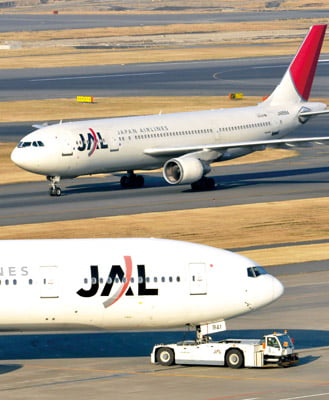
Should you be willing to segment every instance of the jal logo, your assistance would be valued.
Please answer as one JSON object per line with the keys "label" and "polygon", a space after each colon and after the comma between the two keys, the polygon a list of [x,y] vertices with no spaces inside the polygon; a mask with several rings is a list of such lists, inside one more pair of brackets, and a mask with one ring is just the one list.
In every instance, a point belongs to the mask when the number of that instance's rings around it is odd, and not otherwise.
{"label": "jal logo", "polygon": [[79,151],[88,151],[88,157],[92,156],[96,149],[108,149],[108,145],[104,143],[104,140],[99,132],[95,132],[92,128],[89,128],[90,133],[84,134],[79,134],[80,140],[80,144],[78,148],[76,149]]}
{"label": "jal logo", "polygon": [[[82,288],[76,292],[79,296],[88,298],[96,295],[101,289],[100,296],[103,297],[109,297],[103,304],[105,308],[109,307],[119,300],[124,295],[129,296],[133,296],[135,295],[130,285],[132,274],[132,261],[130,256],[124,256],[125,265],[123,267],[119,265],[112,265],[109,272],[105,285],[101,288],[100,286],[99,273],[99,269],[97,265],[90,266],[91,285],[89,289]],[[158,296],[158,288],[146,288],[146,278],[145,265],[137,265],[138,282],[137,291],[137,296]]]}

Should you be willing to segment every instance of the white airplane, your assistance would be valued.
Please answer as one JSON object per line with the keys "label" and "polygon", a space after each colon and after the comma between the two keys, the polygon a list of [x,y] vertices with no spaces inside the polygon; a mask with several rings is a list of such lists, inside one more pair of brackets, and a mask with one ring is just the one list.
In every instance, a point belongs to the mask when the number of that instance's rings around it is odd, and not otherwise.
{"label": "white airplane", "polygon": [[168,328],[187,326],[196,327],[199,338],[208,333],[225,329],[225,320],[256,310],[278,299],[283,294],[283,285],[256,263],[239,254],[203,245],[179,241],[149,238],[115,239],[0,240],[1,263],[0,270],[0,301],[2,305],[0,319],[0,330],[47,330],[97,328],[114,330]]}
{"label": "white airplane", "polygon": [[268,98],[257,106],[238,108],[133,117],[100,119],[56,124],[42,127],[25,136],[11,154],[12,161],[23,169],[46,176],[50,183],[50,196],[61,196],[61,188],[57,185],[62,178],[73,178],[81,175],[127,171],[127,175],[121,176],[121,187],[141,187],[144,183],[144,178],[133,173],[135,169],[150,170],[162,167],[164,179],[170,184],[191,184],[194,190],[213,188],[215,184],[214,180],[205,176],[211,169],[209,164],[242,156],[258,150],[264,150],[266,146],[292,146],[307,142],[321,142],[328,141],[329,137],[283,138],[316,115],[329,113],[326,104],[308,101],[319,56],[325,34],[326,25],[317,25],[312,27],[279,84]]}

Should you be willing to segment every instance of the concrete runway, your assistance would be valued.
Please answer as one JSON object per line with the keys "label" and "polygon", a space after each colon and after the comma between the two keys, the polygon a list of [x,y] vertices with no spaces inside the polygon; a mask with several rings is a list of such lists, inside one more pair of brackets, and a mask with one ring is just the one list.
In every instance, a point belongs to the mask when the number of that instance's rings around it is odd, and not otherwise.
{"label": "concrete runway", "polygon": [[141,189],[122,189],[119,184],[119,176],[85,178],[72,180],[62,181],[63,194],[60,198],[48,196],[48,185],[46,181],[40,182],[5,185],[0,185],[0,226],[8,225],[89,218],[104,216],[132,214],[147,212],[222,206],[239,204],[307,198],[328,197],[329,167],[328,162],[329,150],[328,146],[318,146],[300,150],[300,156],[271,162],[246,165],[216,167],[210,175],[214,177],[218,185],[215,190],[203,192],[192,192],[189,185],[170,186],[165,182],[160,173],[151,173],[145,174],[145,187]]}
{"label": "concrete runway", "polygon": [[150,364],[148,356],[154,343],[163,342],[168,343],[183,339],[185,333],[177,331],[155,332],[128,332],[60,334],[37,335],[33,334],[5,334],[1,335],[0,362],[0,396],[8,400],[40,398],[50,400],[59,398],[100,399],[105,398],[159,400],[175,399],[204,400],[236,399],[241,400],[266,400],[329,399],[328,365],[329,361],[329,322],[328,318],[329,272],[313,272],[310,268],[310,273],[284,276],[279,277],[287,289],[281,299],[266,308],[228,322],[229,332],[213,335],[214,340],[230,337],[256,338],[275,330],[289,329],[300,355],[300,365],[286,369],[248,369],[234,370],[222,367],[192,366],[181,366],[163,367]]}
{"label": "concrete runway", "polygon": [[[56,68],[48,68],[0,70],[0,101],[6,101],[38,99],[74,98],[78,95],[90,95],[96,97],[139,96],[211,96],[226,95],[233,92],[242,92],[247,96],[257,96],[262,97],[269,94],[280,81],[293,56],[281,56],[279,57],[262,57],[241,59],[192,61],[95,66]],[[328,73],[329,55],[324,53],[321,56],[312,90],[312,97],[328,97]]]}
{"label": "concrete runway", "polygon": [[196,12],[191,14],[187,13],[180,13],[174,10],[174,13],[160,14],[152,14],[148,13],[142,14],[83,14],[82,15],[76,14],[67,15],[63,14],[56,15],[48,14],[6,14],[0,15],[0,32],[35,31],[73,29],[83,29],[109,27],[124,27],[150,25],[163,25],[179,23],[185,23],[189,24],[200,23],[233,22],[256,21],[266,21],[296,19],[304,18],[308,19],[313,18],[323,18],[327,10],[323,9],[318,10],[314,9],[308,10],[273,10],[261,12],[236,12],[232,13],[224,12]]}

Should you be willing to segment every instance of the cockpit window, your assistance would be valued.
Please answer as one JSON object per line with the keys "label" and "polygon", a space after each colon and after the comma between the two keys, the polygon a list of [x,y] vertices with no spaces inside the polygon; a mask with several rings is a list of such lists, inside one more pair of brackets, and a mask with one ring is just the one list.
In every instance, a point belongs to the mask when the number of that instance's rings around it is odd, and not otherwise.
{"label": "cockpit window", "polygon": [[44,147],[44,143],[42,141],[38,140],[39,141],[27,142],[29,141],[24,142],[26,141],[20,141],[17,147],[19,148],[23,148],[30,147],[32,145],[34,147]]}
{"label": "cockpit window", "polygon": [[31,142],[27,142],[21,141],[20,143],[19,141],[18,148],[22,148],[29,147],[31,146]]}
{"label": "cockpit window", "polygon": [[267,274],[267,271],[263,268],[259,266],[255,266],[247,268],[247,271],[248,277],[253,277],[253,278],[257,277],[261,275]]}

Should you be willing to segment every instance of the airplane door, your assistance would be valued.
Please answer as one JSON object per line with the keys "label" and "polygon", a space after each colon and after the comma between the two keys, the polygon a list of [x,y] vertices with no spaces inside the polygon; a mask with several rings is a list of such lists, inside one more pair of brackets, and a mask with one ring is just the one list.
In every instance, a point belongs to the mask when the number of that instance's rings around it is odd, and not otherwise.
{"label": "airplane door", "polygon": [[58,267],[56,266],[41,266],[40,269],[40,283],[41,281],[40,290],[40,298],[58,298],[59,296],[58,277]]}
{"label": "airplane door", "polygon": [[[61,139],[61,143],[62,155],[64,157],[73,156],[73,138],[71,134],[68,133],[70,132],[64,132],[62,131],[60,135]],[[61,125],[59,125],[59,129],[61,129]]]}
{"label": "airplane door", "polygon": [[271,135],[274,136],[279,134],[280,132],[282,122],[275,114],[271,114]]}
{"label": "airplane door", "polygon": [[119,149],[119,140],[117,134],[118,133],[112,132],[109,137],[109,143],[110,151],[118,151]]}
{"label": "airplane door", "polygon": [[193,295],[203,295],[207,294],[207,288],[206,269],[206,265],[203,263],[190,263],[189,265],[190,287],[190,294]]}

